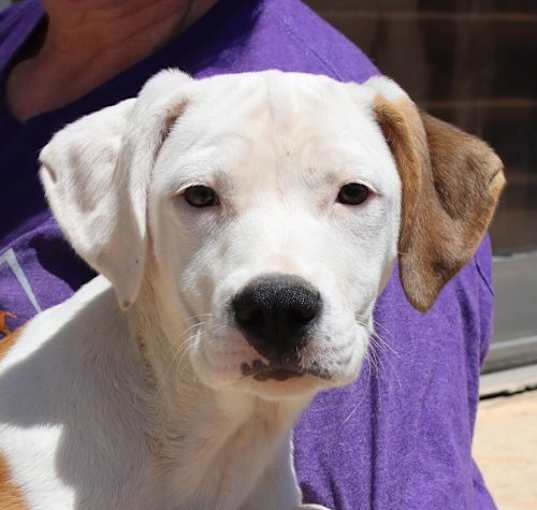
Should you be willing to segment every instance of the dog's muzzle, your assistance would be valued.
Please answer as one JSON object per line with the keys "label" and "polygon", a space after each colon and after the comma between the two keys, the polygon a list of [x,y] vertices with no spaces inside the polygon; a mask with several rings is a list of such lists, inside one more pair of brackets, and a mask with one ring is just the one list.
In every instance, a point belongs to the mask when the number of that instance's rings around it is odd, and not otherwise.
{"label": "dog's muzzle", "polygon": [[304,279],[297,276],[278,273],[272,273],[259,276],[248,283],[232,300],[231,307],[234,320],[246,339],[269,364],[257,359],[252,365],[244,364],[242,368],[243,375],[251,375],[258,380],[274,379],[284,380],[289,377],[302,375],[306,372],[300,365],[300,352],[306,345],[312,329],[321,314],[323,303],[320,292]]}

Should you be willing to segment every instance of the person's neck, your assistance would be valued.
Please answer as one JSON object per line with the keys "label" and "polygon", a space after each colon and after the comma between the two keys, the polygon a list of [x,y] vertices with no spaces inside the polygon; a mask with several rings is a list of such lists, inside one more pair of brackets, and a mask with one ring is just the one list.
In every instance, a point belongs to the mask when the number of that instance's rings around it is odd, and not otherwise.
{"label": "person's neck", "polygon": [[77,99],[152,53],[205,14],[217,0],[157,0],[150,2],[143,0],[131,0],[127,2],[115,2],[105,6],[86,9],[65,6],[62,2],[45,2],[48,20],[46,32],[42,45],[32,57],[19,63],[12,71],[7,84],[7,103],[16,117],[26,119],[37,114],[63,106]]}
{"label": "person's neck", "polygon": [[183,30],[189,21],[191,10],[195,0],[157,0],[150,2],[143,0],[132,0],[122,3],[115,3],[109,7],[81,10],[75,8],[67,9],[54,3],[47,9],[48,19],[48,30],[42,47],[36,58],[42,63],[52,63],[77,69],[95,68],[97,60],[101,69],[107,68],[111,71],[129,66],[153,52],[157,47],[165,43],[175,35]]}

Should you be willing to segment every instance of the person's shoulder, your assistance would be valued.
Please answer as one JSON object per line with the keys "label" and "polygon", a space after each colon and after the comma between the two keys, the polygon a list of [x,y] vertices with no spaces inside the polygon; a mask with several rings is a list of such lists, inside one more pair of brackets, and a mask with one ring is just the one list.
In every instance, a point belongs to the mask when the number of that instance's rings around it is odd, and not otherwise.
{"label": "person's shoulder", "polygon": [[43,14],[43,10],[38,0],[24,0],[26,1],[19,2],[1,10],[0,11],[0,37],[11,31],[19,25],[34,22],[36,18],[40,18]]}
{"label": "person's shoulder", "polygon": [[21,18],[23,10],[21,8],[21,4],[16,4],[11,6],[4,8],[0,11],[0,42],[2,41],[3,37],[18,21]]}
{"label": "person's shoulder", "polygon": [[28,38],[44,16],[44,12],[39,0],[24,0],[0,11],[0,79],[3,80],[5,69],[9,67],[10,63],[20,48],[24,45]]}
{"label": "person's shoulder", "polygon": [[305,58],[315,61],[324,68],[333,78],[343,81],[364,81],[372,75],[378,74],[378,70],[365,54],[359,48],[307,6],[298,0],[265,0],[265,7],[268,16],[275,26],[279,26],[289,43],[303,50]]}
{"label": "person's shoulder", "polygon": [[2,27],[6,24],[11,23],[15,20],[19,18],[21,10],[21,4],[16,4],[6,7],[0,8],[0,34]]}
{"label": "person's shoulder", "polygon": [[233,29],[234,38],[219,41],[219,46],[225,46],[224,59],[215,66],[220,68],[206,71],[229,72],[258,71],[272,68],[288,71],[323,74],[340,81],[352,81],[361,82],[373,75],[378,74],[378,70],[361,50],[299,0],[241,0],[227,3],[238,8],[230,19]]}

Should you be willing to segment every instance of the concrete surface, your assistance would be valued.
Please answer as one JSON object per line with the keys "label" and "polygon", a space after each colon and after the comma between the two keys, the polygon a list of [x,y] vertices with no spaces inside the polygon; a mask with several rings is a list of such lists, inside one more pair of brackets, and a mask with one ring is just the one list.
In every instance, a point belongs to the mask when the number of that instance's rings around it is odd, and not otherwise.
{"label": "concrete surface", "polygon": [[482,375],[481,374],[479,390],[480,397],[507,396],[507,395],[533,389],[537,389],[537,365],[529,365]]}
{"label": "concrete surface", "polygon": [[537,510],[537,389],[516,395],[493,398],[481,401],[478,413],[474,443],[474,455],[490,490],[500,510]]}
{"label": "concrete surface", "polygon": [[496,299],[495,308],[495,317],[494,338],[496,342],[508,341],[515,338],[531,337],[537,335],[537,316],[536,312],[537,294],[537,251],[517,254],[507,257],[495,257],[493,274]]}
{"label": "concrete surface", "polygon": [[491,372],[530,363],[537,363],[537,251],[504,257],[494,257],[494,284],[496,297],[495,310],[494,340],[491,344],[484,368],[484,372]]}

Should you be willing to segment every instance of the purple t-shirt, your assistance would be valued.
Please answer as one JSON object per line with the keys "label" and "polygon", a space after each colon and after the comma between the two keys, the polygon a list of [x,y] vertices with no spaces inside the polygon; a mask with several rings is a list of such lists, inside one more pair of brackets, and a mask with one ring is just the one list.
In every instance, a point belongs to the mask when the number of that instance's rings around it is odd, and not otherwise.
{"label": "purple t-shirt", "polygon": [[[485,240],[475,258],[446,287],[428,314],[417,313],[406,300],[396,271],[378,302],[375,315],[382,342],[375,342],[373,363],[366,363],[359,379],[348,387],[320,394],[301,419],[295,431],[295,462],[306,500],[321,503],[336,510],[389,509],[457,510],[462,509],[490,510],[495,508],[470,453],[478,396],[479,367],[487,350],[490,333],[492,304],[490,244]],[[323,74],[338,80],[361,82],[378,72],[371,62],[352,44],[296,0],[221,0],[209,13],[186,32],[149,57],[73,103],[21,123],[6,110],[3,92],[7,71],[24,49],[24,44],[43,27],[44,14],[37,0],[29,0],[0,13],[0,175],[0,310],[17,315],[6,319],[11,330],[42,310],[63,301],[94,274],[69,248],[47,208],[37,176],[37,154],[54,132],[80,116],[137,94],[145,80],[164,67],[178,67],[198,78],[221,73],[262,70],[267,68]]]}

